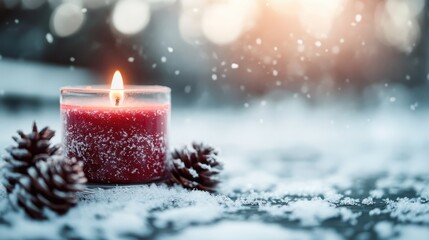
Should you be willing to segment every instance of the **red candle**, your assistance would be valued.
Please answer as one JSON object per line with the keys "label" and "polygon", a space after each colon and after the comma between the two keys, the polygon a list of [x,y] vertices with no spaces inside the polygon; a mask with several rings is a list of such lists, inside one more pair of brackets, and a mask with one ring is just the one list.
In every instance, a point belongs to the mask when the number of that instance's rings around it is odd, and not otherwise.
{"label": "red candle", "polygon": [[124,184],[151,182],[163,178],[165,174],[168,149],[168,127],[170,111],[169,89],[161,86],[135,86],[129,89],[123,89],[122,80],[118,71],[113,79],[111,90],[105,87],[89,88],[62,88],[61,113],[63,124],[63,141],[65,152],[68,157],[75,157],[83,161],[85,175],[91,183]]}

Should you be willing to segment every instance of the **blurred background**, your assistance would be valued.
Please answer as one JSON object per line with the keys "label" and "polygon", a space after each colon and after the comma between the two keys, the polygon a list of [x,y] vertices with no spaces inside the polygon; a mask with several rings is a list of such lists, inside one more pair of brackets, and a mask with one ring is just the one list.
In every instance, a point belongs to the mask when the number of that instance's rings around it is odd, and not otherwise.
{"label": "blurred background", "polygon": [[177,106],[220,106],[248,108],[252,106],[252,102],[267,99],[299,99],[310,104],[338,102],[348,102],[357,107],[371,107],[375,104],[391,104],[402,103],[408,110],[416,111],[428,101],[428,58],[429,54],[428,37],[428,4],[423,0],[388,0],[382,1],[360,0],[121,0],[0,0],[0,108],[15,112],[27,107],[33,108],[47,104],[58,104],[58,88],[68,85],[109,84],[115,69],[122,71],[126,84],[152,84],[167,85],[173,89],[173,103]]}

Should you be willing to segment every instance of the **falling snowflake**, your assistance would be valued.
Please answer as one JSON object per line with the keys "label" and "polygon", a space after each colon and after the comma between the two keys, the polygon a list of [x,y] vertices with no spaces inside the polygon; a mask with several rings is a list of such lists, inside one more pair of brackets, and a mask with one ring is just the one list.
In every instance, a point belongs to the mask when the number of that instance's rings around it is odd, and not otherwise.
{"label": "falling snowflake", "polygon": [[272,72],[273,76],[278,76],[278,71],[277,70],[273,70]]}
{"label": "falling snowflake", "polygon": [[362,19],[362,15],[358,14],[355,16],[355,22],[359,23]]}
{"label": "falling snowflake", "polygon": [[188,94],[191,92],[192,88],[190,85],[187,85],[186,87],[185,85],[184,92]]}
{"label": "falling snowflake", "polygon": [[45,37],[48,43],[51,43],[49,44],[53,43],[54,37],[53,39],[53,35],[51,33],[47,33]]}

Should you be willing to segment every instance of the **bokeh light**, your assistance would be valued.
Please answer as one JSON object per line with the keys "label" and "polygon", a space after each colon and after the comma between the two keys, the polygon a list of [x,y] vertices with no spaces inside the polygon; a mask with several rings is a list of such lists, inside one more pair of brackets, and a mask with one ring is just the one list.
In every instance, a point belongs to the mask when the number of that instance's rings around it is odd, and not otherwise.
{"label": "bokeh light", "polygon": [[93,9],[97,9],[107,5],[111,3],[111,1],[101,0],[86,0],[82,1],[82,3],[85,8]]}
{"label": "bokeh light", "polygon": [[330,32],[333,24],[337,17],[341,12],[345,4],[346,0],[300,0],[300,11],[299,9],[300,14],[299,19],[302,26],[309,34],[316,38],[326,38]]}
{"label": "bokeh light", "polygon": [[207,3],[206,1],[196,0],[183,0],[179,3],[181,3],[181,13],[179,17],[178,26],[180,34],[183,40],[190,44],[194,43],[203,35],[202,31],[200,21],[201,23],[202,13]]}
{"label": "bokeh light", "polygon": [[216,44],[222,45],[230,43],[237,39],[240,35],[243,29],[244,23],[243,12],[236,9],[233,5],[226,3],[218,3],[210,6],[205,10],[202,20],[202,29],[204,34],[208,40]]}
{"label": "bokeh light", "polygon": [[387,44],[397,48],[398,50],[409,53],[415,46],[420,36],[419,18],[424,6],[424,0],[407,1],[389,0],[385,3],[380,4],[376,15],[377,33],[380,40]]}
{"label": "bokeh light", "polygon": [[184,11],[181,15],[179,19],[179,29],[181,36],[186,42],[191,43],[192,43],[199,38],[202,34],[201,28],[199,23],[200,15],[195,14],[191,11]]}
{"label": "bokeh light", "polygon": [[144,29],[148,23],[150,18],[150,9],[148,5],[145,1],[139,0],[121,0],[123,1],[118,1],[113,10],[112,17],[112,22],[115,29],[119,32],[126,35],[133,35],[138,33]]}
{"label": "bokeh light", "polygon": [[212,43],[219,45],[224,45],[232,43],[239,39],[242,34],[253,27],[260,9],[259,7],[260,1],[256,0],[240,1],[236,0],[214,1],[205,1],[185,0],[181,2],[182,11],[179,20],[179,30],[182,37],[185,41],[192,44],[197,43],[202,36]]}
{"label": "bokeh light", "polygon": [[65,2],[57,6],[51,16],[51,29],[57,36],[62,37],[67,37],[72,35],[78,31],[84,23],[85,17],[81,9],[80,5],[69,2]]}
{"label": "bokeh light", "polygon": [[45,0],[22,0],[21,4],[24,9],[35,9],[39,7],[45,3]]}

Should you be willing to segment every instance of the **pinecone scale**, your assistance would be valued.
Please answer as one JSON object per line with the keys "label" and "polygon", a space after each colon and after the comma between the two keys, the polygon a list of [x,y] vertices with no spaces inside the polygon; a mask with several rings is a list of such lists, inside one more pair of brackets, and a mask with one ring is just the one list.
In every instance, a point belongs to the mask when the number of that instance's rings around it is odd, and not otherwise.
{"label": "pinecone scale", "polygon": [[31,217],[37,219],[42,219],[46,217],[44,210],[48,209],[62,215],[67,212],[69,208],[77,204],[78,200],[76,192],[82,191],[85,187],[86,180],[82,168],[82,163],[73,158],[72,160],[65,157],[57,157],[57,159],[53,158],[38,162],[27,170],[27,174],[22,176],[11,194],[15,196],[10,198],[14,204],[22,208]]}
{"label": "pinecone scale", "polygon": [[2,183],[9,194],[12,190],[17,183],[17,179],[19,179],[20,174],[25,174],[27,169],[32,166],[39,160],[44,160],[52,156],[60,154],[60,145],[51,145],[50,141],[55,134],[50,128],[46,127],[39,131],[35,122],[33,124],[31,133],[26,134],[19,130],[17,132],[19,136],[12,136],[17,145],[7,148],[6,151],[8,152],[9,156],[4,157],[5,164],[3,168],[5,177],[3,179]]}
{"label": "pinecone scale", "polygon": [[222,169],[222,164],[217,161],[218,151],[207,145],[200,143],[193,143],[190,148],[186,147],[179,150],[174,150],[171,155],[171,160],[169,166],[169,171],[170,175],[167,181],[168,184],[179,184],[188,189],[197,189],[211,192],[215,191],[216,186],[220,182],[217,177]]}

